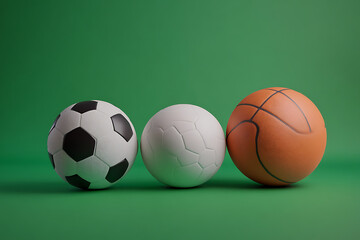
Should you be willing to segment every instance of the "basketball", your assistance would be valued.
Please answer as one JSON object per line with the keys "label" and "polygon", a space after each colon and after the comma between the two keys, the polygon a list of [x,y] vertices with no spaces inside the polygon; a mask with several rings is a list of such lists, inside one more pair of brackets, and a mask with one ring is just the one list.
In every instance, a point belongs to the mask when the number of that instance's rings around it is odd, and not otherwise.
{"label": "basketball", "polygon": [[320,162],[325,151],[327,135],[324,120],[320,112],[312,101],[300,93],[287,88],[274,87],[260,90],[253,93],[243,99],[236,107],[232,113],[228,122],[226,133],[226,140],[229,153],[234,163],[241,172],[249,178],[256,182],[266,185],[279,186],[291,184],[300,181],[314,171]]}

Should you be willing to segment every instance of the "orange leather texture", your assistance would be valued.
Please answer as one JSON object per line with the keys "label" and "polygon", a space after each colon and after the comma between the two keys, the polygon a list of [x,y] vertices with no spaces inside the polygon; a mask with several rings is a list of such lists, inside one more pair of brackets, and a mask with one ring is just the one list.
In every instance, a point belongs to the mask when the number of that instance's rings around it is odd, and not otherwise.
{"label": "orange leather texture", "polygon": [[323,118],[316,106],[306,97],[300,93],[290,89],[276,87],[260,90],[251,94],[242,100],[232,113],[228,122],[226,133],[228,150],[233,161],[240,171],[252,180],[265,185],[272,185],[279,186],[294,183],[304,178],[314,171],[320,162],[324,153],[326,145],[326,130]]}

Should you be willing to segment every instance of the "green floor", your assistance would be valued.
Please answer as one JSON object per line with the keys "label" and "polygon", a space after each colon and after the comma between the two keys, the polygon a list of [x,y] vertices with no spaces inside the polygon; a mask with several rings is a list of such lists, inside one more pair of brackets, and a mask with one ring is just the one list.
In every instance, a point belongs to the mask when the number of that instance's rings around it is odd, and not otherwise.
{"label": "green floor", "polygon": [[[339,161],[324,159],[318,169],[307,179],[291,187],[283,188],[266,188],[249,181],[233,166],[228,164],[218,172],[213,179],[201,187],[189,189],[174,189],[163,186],[150,176],[138,156],[136,165],[123,180],[110,189],[98,191],[83,191],[75,189],[61,180],[51,168],[50,163],[39,166],[2,165],[0,169],[1,211],[1,224],[0,239],[130,239],[250,239],[254,238],[279,239],[360,239],[359,225],[360,221],[360,164],[350,160]],[[225,161],[232,161],[226,157]]]}

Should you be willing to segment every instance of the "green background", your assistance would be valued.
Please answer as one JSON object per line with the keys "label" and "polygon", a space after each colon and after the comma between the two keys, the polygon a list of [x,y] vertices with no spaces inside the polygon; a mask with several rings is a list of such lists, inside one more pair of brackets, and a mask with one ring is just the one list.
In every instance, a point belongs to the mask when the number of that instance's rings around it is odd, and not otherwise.
{"label": "green background", "polygon": [[[0,2],[0,92],[1,107],[0,168],[0,239],[60,239],[73,238],[174,239],[251,238],[302,239],[360,239],[360,207],[360,152],[359,148],[360,86],[360,1],[129,1],[4,1]],[[238,101],[256,90],[274,86],[288,87],[305,94],[317,105],[324,117],[328,133],[327,149],[322,162],[316,171],[306,179],[292,187],[276,189],[262,187],[245,178],[236,168],[227,154],[222,167],[212,180],[198,188],[182,190],[164,187],[146,171],[139,153],[134,167],[125,178],[109,190],[88,192],[78,191],[62,181],[52,169],[47,156],[46,145],[48,131],[57,114],[69,105],[82,100],[98,99],[110,102],[124,110],[131,119],[140,138],[144,126],[151,116],[164,107],[179,103],[191,103],[205,108],[217,118],[225,130],[228,118]]]}

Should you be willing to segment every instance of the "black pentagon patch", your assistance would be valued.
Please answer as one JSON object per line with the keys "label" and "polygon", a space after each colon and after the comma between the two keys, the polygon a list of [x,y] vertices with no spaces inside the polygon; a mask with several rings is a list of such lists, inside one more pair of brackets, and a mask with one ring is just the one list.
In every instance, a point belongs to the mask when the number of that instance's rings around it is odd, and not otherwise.
{"label": "black pentagon patch", "polygon": [[110,182],[111,183],[113,183],[120,179],[125,173],[129,165],[129,164],[126,158],[123,161],[111,167],[110,168],[106,176],[106,180]]}
{"label": "black pentagon patch", "polygon": [[48,153],[51,163],[54,169],[55,169],[55,165],[54,161],[53,156],[52,154]]}
{"label": "black pentagon patch", "polygon": [[113,125],[114,131],[121,135],[127,142],[130,140],[133,134],[133,132],[130,124],[122,114],[117,114],[111,117],[111,118]]}
{"label": "black pentagon patch", "polygon": [[60,113],[56,118],[53,124],[50,129],[49,133],[50,135],[50,133],[56,126],[56,124],[59,118],[60,118]]}
{"label": "black pentagon patch", "polygon": [[93,155],[95,148],[95,139],[88,133],[83,129],[80,127],[77,128],[69,132],[64,136],[63,149],[71,158],[77,162],[78,162],[84,159]]}
{"label": "black pentagon patch", "polygon": [[84,101],[76,104],[70,109],[79,113],[82,114],[89,111],[94,110],[97,108],[97,104],[99,104],[95,101]]}
{"label": "black pentagon patch", "polygon": [[90,185],[90,182],[87,181],[80,177],[79,175],[75,174],[76,175],[68,176],[65,177],[68,182],[69,183],[74,186],[82,189],[88,189]]}

